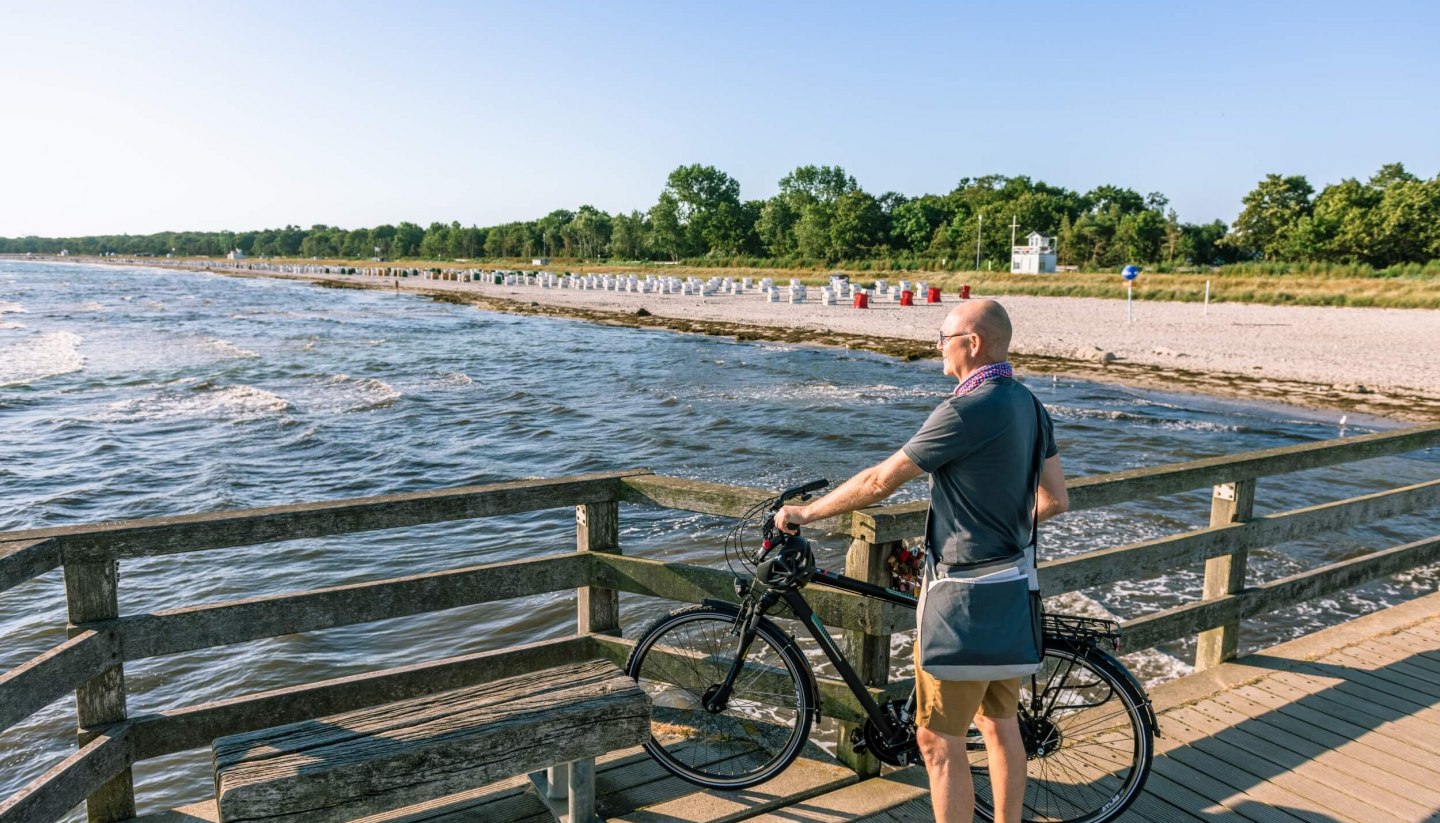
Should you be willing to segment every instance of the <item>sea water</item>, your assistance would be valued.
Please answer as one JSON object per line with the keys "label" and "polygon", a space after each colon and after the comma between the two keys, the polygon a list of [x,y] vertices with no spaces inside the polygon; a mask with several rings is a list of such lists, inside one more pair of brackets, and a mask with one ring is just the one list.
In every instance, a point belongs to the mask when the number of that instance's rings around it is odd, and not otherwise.
{"label": "sea water", "polygon": [[[911,362],[851,351],[760,343],[496,313],[392,292],[318,288],[310,283],[168,271],[0,260],[0,531],[293,503],[639,467],[680,477],[774,489],[821,476],[838,481],[894,452],[953,387],[935,360]],[[492,519],[123,561],[120,584],[122,613],[141,613],[562,552],[573,548],[573,510],[561,509]],[[558,637],[574,631],[574,593],[565,592],[127,663],[131,715],[397,665]],[[1342,431],[1338,413],[1174,394],[1048,376],[1025,379],[1053,415],[1066,473],[1075,477],[1366,433],[1397,425],[1352,415]],[[1201,491],[1065,515],[1041,529],[1041,557],[1056,557],[1168,535],[1207,524],[1210,493]],[[1259,481],[1257,513],[1281,511],[1434,479],[1440,456],[1422,452]],[[1436,589],[1437,572],[1430,567],[1245,623],[1243,648],[1260,648]],[[1435,533],[1433,514],[1422,513],[1250,553],[1250,581],[1266,581]],[[724,518],[624,506],[620,538],[626,554],[723,567]],[[0,671],[12,668],[65,639],[64,581],[57,571],[0,595]],[[0,737],[0,799],[74,749],[74,701],[63,698]],[[1197,564],[1058,598],[1051,608],[1124,619],[1195,600],[1204,572]],[[201,799],[208,791],[207,752],[190,752],[140,764],[136,771],[142,811]],[[1193,644],[1179,643],[1126,659],[1151,684],[1188,672]],[[621,613],[630,635],[674,604],[625,595]],[[845,540],[822,540],[822,565],[842,565]],[[907,638],[896,637],[896,666],[908,656]],[[922,498],[924,485],[914,482],[899,497]]]}

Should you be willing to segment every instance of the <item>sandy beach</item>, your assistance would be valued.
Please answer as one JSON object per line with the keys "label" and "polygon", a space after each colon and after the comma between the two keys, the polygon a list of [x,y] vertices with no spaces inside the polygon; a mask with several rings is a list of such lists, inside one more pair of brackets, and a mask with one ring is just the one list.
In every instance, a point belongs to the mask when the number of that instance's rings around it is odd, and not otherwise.
{"label": "sandy beach", "polygon": [[[1294,307],[1232,303],[1135,302],[1129,323],[1124,300],[973,294],[1002,300],[1016,325],[1012,356],[1021,372],[1077,375],[1090,379],[1217,396],[1274,401],[1417,422],[1440,422],[1440,310],[1338,307]],[[910,359],[935,356],[934,340],[945,312],[957,304],[959,296],[945,293],[942,304],[905,306],[878,298],[864,311],[846,305],[822,305],[813,286],[805,303],[772,302],[759,293],[707,296],[576,289],[439,280],[210,267],[213,274],[312,280],[326,285],[420,293],[500,311],[568,317],[599,323],[868,350]],[[192,260],[175,267],[204,268]]]}

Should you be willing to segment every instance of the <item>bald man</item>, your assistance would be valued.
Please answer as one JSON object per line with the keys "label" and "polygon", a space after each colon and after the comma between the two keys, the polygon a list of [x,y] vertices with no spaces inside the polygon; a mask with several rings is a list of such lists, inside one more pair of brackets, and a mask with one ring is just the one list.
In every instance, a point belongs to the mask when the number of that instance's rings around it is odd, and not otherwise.
{"label": "bald man", "polygon": [[[926,543],[935,560],[959,571],[1019,559],[1030,540],[1033,515],[1039,522],[1068,510],[1068,499],[1050,417],[1030,392],[1014,380],[1008,355],[1013,328],[1003,306],[992,300],[971,300],[954,308],[943,322],[937,344],[945,374],[959,381],[953,395],[940,404],[910,441],[884,461],[855,475],[825,496],[802,506],[786,506],[777,513],[776,525],[785,530],[878,503],[920,474],[930,474],[931,507],[927,522]],[[935,818],[940,823],[972,823],[974,796],[965,739],[972,722],[980,730],[986,745],[997,820],[1019,823],[1026,779],[1026,756],[1017,721],[1019,679],[987,682],[940,681],[919,668],[917,655],[917,740],[929,774]],[[1043,455],[1037,486],[1035,452],[1038,442]]]}

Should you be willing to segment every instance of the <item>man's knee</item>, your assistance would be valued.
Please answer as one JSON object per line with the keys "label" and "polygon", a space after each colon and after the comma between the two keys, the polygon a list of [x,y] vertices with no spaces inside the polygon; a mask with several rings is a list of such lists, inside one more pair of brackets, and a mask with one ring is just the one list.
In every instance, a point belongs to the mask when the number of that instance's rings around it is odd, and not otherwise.
{"label": "man's knee", "polygon": [[934,731],[925,727],[918,727],[916,737],[917,744],[927,766],[943,767],[953,761],[964,757],[964,739],[955,737]]}

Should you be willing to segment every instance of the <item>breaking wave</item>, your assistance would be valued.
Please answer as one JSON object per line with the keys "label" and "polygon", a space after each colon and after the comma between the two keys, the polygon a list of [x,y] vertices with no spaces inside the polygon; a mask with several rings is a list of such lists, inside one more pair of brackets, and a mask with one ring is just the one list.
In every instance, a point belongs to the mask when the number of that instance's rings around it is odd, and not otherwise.
{"label": "breaking wave", "polygon": [[163,392],[157,395],[133,399],[109,405],[100,419],[106,422],[136,422],[185,418],[248,421],[276,415],[290,408],[289,402],[274,393],[252,386],[236,385],[216,387],[208,383],[201,383],[188,388]]}
{"label": "breaking wave", "polygon": [[0,348],[0,386],[25,385],[48,378],[79,371],[84,368],[85,361],[79,350],[82,338],[74,333],[66,331],[57,331],[26,338],[6,348]]}
{"label": "breaking wave", "polygon": [[259,357],[259,353],[249,350],[240,348],[225,340],[217,338],[208,338],[203,342],[206,347],[227,356],[239,358],[252,358]]}

